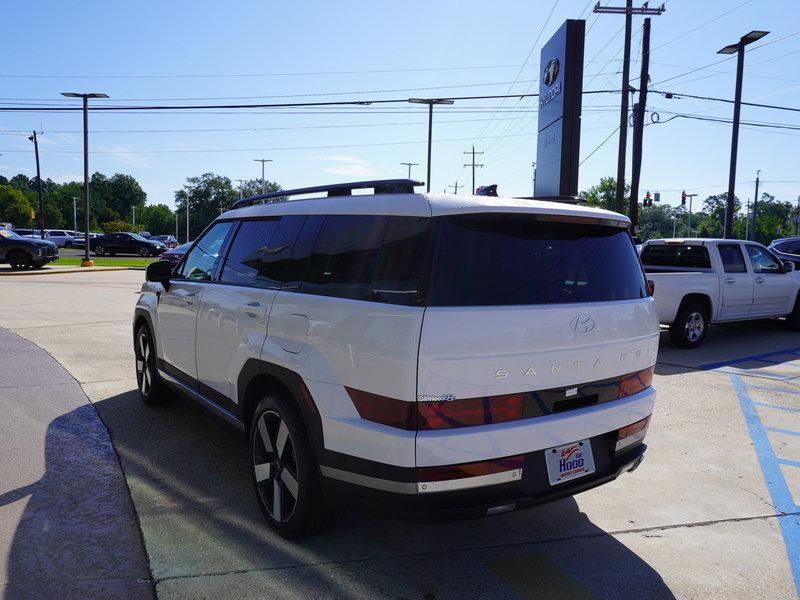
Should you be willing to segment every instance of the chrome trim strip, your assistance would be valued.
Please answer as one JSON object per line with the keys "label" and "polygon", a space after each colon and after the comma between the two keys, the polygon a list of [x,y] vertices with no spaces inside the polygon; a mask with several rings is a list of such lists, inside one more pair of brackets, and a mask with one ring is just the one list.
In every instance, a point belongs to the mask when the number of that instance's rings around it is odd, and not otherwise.
{"label": "chrome trim strip", "polygon": [[406,494],[431,493],[460,490],[512,482],[522,480],[522,468],[493,474],[442,481],[426,482],[404,482],[382,479],[333,468],[322,465],[320,468],[323,475],[330,478],[362,486],[389,492]]}
{"label": "chrome trim strip", "polygon": [[213,412],[227,421],[242,431],[244,431],[245,427],[243,422],[239,420],[236,416],[229,412],[195,390],[186,385],[161,369],[158,370],[159,375],[168,383],[178,388],[183,392],[188,395],[194,400],[202,404]]}
{"label": "chrome trim strip", "polygon": [[429,493],[467,489],[512,482],[521,480],[522,476],[522,468],[513,470],[479,476],[432,482],[421,482],[417,484],[419,493]]}
{"label": "chrome trim strip", "polygon": [[409,494],[413,494],[417,493],[417,484],[413,482],[402,482],[382,479],[355,473],[321,465],[320,468],[323,475],[327,477],[354,484],[395,493]]}

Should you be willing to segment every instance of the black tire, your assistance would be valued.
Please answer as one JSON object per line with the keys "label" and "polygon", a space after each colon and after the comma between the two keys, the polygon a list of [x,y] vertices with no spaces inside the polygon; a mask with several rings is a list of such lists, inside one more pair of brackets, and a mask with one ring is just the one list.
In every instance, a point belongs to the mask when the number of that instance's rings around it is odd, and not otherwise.
{"label": "black tire", "polygon": [[151,405],[162,404],[166,398],[164,385],[160,379],[156,365],[156,353],[152,335],[147,325],[141,325],[137,330],[134,339],[134,345],[137,387],[141,400],[146,404]]}
{"label": "black tire", "polygon": [[669,326],[669,330],[671,339],[675,345],[684,348],[691,349],[699,347],[705,338],[709,323],[708,311],[705,306],[698,304],[688,304],[680,309],[673,323]]}
{"label": "black tire", "polygon": [[14,270],[24,270],[30,268],[32,261],[32,256],[23,250],[15,250],[8,254],[7,260],[13,271]]}
{"label": "black tire", "polygon": [[253,481],[259,506],[270,527],[285,538],[299,538],[316,533],[332,522],[334,515],[333,503],[323,495],[319,466],[314,457],[300,412],[291,401],[277,394],[271,394],[261,400],[254,414],[250,427],[249,445]]}
{"label": "black tire", "polygon": [[793,310],[786,318],[786,322],[789,328],[794,331],[800,331],[800,295],[799,295],[795,302]]}
{"label": "black tire", "polygon": [[97,245],[94,250],[94,253],[98,256],[104,256],[106,252],[104,246],[100,245]]}
{"label": "black tire", "polygon": [[41,269],[46,263],[47,262],[34,262],[32,266],[32,268],[37,269]]}
{"label": "black tire", "polygon": [[138,252],[139,256],[143,257],[147,257],[151,255],[151,251],[149,249],[145,247],[141,247]]}

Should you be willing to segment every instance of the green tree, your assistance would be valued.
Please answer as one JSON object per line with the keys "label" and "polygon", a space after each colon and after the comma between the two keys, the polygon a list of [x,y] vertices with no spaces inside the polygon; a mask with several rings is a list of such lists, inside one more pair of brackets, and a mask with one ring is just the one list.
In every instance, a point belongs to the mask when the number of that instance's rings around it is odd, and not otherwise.
{"label": "green tree", "polygon": [[147,196],[136,179],[130,175],[117,173],[107,180],[106,195],[105,202],[107,207],[122,216],[128,217],[132,216],[132,207],[136,206],[138,211],[145,204]]}
{"label": "green tree", "polygon": [[[580,193],[580,197],[584,199],[588,205],[615,211],[616,185],[616,179],[613,177],[603,177],[598,184]],[[625,189],[625,197],[623,203],[623,214],[628,214],[630,186],[626,182]]]}
{"label": "green tree", "polygon": [[[246,198],[251,196],[260,195],[262,192],[262,185],[260,179],[251,179],[243,182],[241,188],[242,196]],[[277,182],[266,180],[264,187],[266,193],[269,193],[283,189]],[[239,190],[237,187],[237,193]],[[276,199],[277,201],[281,199]]]}
{"label": "green tree", "polygon": [[11,223],[17,227],[23,227],[29,225],[32,220],[32,207],[23,192],[11,186],[0,185],[0,220]]}
{"label": "green tree", "polygon": [[175,228],[175,217],[173,211],[167,206],[163,204],[155,205],[143,206],[140,214],[137,210],[137,222],[141,224],[141,228],[149,232],[154,235],[160,235],[173,233]]}
{"label": "green tree", "polygon": [[45,225],[46,229],[56,229],[67,228],[65,225],[65,220],[57,205],[51,200],[45,200],[43,204],[44,211]]}
{"label": "green tree", "polygon": [[234,189],[228,177],[211,173],[206,173],[200,176],[188,178],[184,189],[175,192],[176,208],[181,226],[181,238],[185,234],[186,204],[189,197],[190,239],[194,238],[201,233],[210,222],[219,216],[221,209],[227,209],[239,198],[238,190]]}
{"label": "green tree", "polygon": [[104,233],[127,232],[136,232],[134,226],[129,222],[120,220],[111,221],[102,223],[100,227]]}
{"label": "green tree", "polygon": [[677,217],[676,209],[666,204],[654,205],[650,207],[641,207],[639,214],[639,237],[643,240],[672,237],[673,227],[673,215]]}

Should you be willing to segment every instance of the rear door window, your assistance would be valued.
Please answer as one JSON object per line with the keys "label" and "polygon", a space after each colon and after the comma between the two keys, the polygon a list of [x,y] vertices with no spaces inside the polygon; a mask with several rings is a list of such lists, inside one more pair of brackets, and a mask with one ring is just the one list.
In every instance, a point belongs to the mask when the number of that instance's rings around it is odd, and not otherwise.
{"label": "rear door window", "polygon": [[740,244],[718,244],[718,248],[725,273],[743,273],[747,272],[746,265]]}
{"label": "rear door window", "polygon": [[705,246],[699,245],[650,244],[643,249],[641,256],[642,262],[646,267],[661,268],[692,269],[710,269],[711,265],[708,251]]}
{"label": "rear door window", "polygon": [[597,224],[540,220],[536,215],[514,214],[474,214],[436,217],[436,239],[428,293],[428,305],[440,306],[533,305],[627,300],[647,297],[646,283],[632,240],[625,229]]}

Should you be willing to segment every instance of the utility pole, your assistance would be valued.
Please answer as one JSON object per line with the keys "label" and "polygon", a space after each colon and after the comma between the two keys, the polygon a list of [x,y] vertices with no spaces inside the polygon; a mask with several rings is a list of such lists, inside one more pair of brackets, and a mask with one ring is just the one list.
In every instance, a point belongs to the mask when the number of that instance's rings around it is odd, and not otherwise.
{"label": "utility pole", "polygon": [[134,227],[135,229],[136,221],[136,217],[135,206],[132,206],[132,224]]}
{"label": "utility pole", "polygon": [[456,181],[454,185],[450,185],[447,187],[454,188],[454,195],[457,195],[459,187],[463,187]]}
{"label": "utility pole", "polygon": [[[625,30],[622,81],[622,91],[620,115],[619,140],[615,206],[616,212],[622,212],[623,208],[625,181],[625,169],[627,142],[628,108],[631,39],[632,35],[632,15],[658,16],[664,12],[665,8],[663,4],[658,8],[649,8],[646,3],[641,7],[635,9],[632,5],[632,0],[626,0],[626,7],[600,6],[599,1],[594,8],[594,13],[607,14],[625,14]],[[633,194],[630,201],[634,201]]]}
{"label": "utility pole", "polygon": [[262,185],[262,194],[266,194],[265,181],[265,163],[274,161],[270,159],[252,159],[256,162],[260,162],[262,169],[261,179]]}
{"label": "utility pole", "polygon": [[485,152],[481,151],[476,152],[476,151],[473,145],[471,151],[464,151],[463,154],[472,154],[472,159],[471,164],[464,164],[464,167],[472,166],[472,193],[474,196],[476,187],[475,182],[475,171],[476,167],[481,168],[485,165],[481,164],[476,164],[475,159],[476,155],[481,155]]}
{"label": "utility pole", "polygon": [[760,180],[760,170],[757,170],[757,176],[755,182],[755,190],[753,202],[752,221],[752,236],[753,241],[756,241],[757,231],[756,226],[757,222],[756,220],[757,216],[758,196]]}
{"label": "utility pole", "polygon": [[185,204],[186,214],[186,242],[188,243],[190,240],[190,219],[189,215],[190,207],[191,192],[187,192],[186,205]]}
{"label": "utility pole", "polygon": [[750,201],[748,198],[746,206],[745,223],[746,228],[745,235],[745,239],[748,240],[749,238],[749,233],[750,211]]}
{"label": "utility pole", "polygon": [[179,234],[178,215],[177,210],[176,208],[175,217],[175,235],[176,243],[179,239]]}
{"label": "utility pole", "polygon": [[798,195],[797,202],[796,228],[795,236],[796,235],[800,235],[800,195]]}
{"label": "utility pole", "polygon": [[414,98],[409,98],[407,102],[414,104],[426,104],[428,107],[428,129],[427,152],[427,171],[426,192],[430,192],[431,180],[431,167],[432,145],[433,106],[436,104],[441,105],[450,105],[454,104],[454,100],[445,98],[428,99]]}
{"label": "utility pole", "polygon": [[402,162],[400,164],[408,167],[408,179],[411,179],[411,168],[414,166],[418,166],[419,164],[420,163]]}
{"label": "utility pole", "polygon": [[631,221],[631,229],[635,233],[638,226],[638,200],[643,148],[643,133],[649,77],[650,26],[652,20],[648,17],[644,19],[643,30],[641,67],[638,102],[634,105],[633,116],[632,167],[632,175],[629,208],[629,217]]}
{"label": "utility pole", "polygon": [[234,180],[238,182],[239,182],[239,187],[240,195],[239,199],[241,200],[243,197],[243,184],[245,180],[241,179]]}
{"label": "utility pole", "polygon": [[29,138],[34,143],[37,178],[38,208],[38,217],[41,239],[44,239],[44,232],[45,220],[43,206],[42,186],[41,179],[37,132],[34,130]]}

